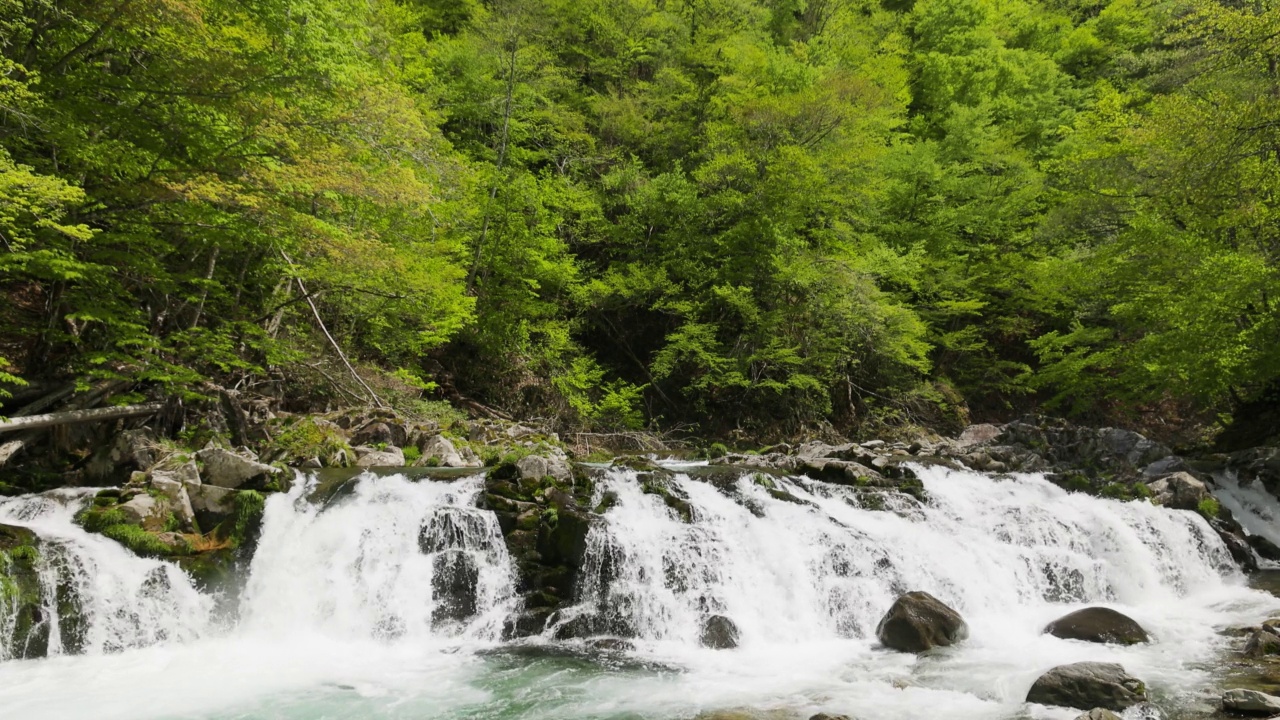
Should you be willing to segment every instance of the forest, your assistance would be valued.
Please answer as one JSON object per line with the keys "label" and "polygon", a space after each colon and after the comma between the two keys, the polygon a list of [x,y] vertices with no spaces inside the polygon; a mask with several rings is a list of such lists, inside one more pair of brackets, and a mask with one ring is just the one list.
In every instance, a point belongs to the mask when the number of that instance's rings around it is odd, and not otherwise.
{"label": "forest", "polygon": [[210,381],[312,407],[392,393],[416,402],[470,402],[508,414],[601,431],[686,427],[709,435],[794,436],[822,426],[855,432],[907,425],[947,428],[1039,410],[1100,422],[1177,424],[1208,432],[1280,392],[1280,3],[1207,0],[0,0],[0,394],[53,378],[128,382],[133,396],[156,392],[199,395]]}

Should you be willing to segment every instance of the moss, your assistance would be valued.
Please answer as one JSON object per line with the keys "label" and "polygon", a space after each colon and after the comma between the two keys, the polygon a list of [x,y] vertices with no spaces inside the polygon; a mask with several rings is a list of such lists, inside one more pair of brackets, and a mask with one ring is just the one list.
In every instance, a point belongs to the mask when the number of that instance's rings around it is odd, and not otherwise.
{"label": "moss", "polygon": [[1221,506],[1215,498],[1209,497],[1200,501],[1197,507],[1197,511],[1207,520],[1211,520],[1217,518],[1221,511]]}
{"label": "moss", "polygon": [[28,567],[33,567],[39,558],[39,552],[37,548],[31,545],[20,545],[7,551],[8,559],[14,563]]}
{"label": "moss", "polygon": [[168,544],[162,541],[155,535],[135,525],[127,524],[118,524],[105,528],[100,534],[118,542],[139,556],[164,557],[175,555],[182,555],[190,553],[190,548],[184,540],[174,545]]}
{"label": "moss", "polygon": [[233,501],[234,507],[233,511],[232,526],[227,538],[232,548],[238,548],[253,534],[258,530],[265,507],[265,498],[261,493],[251,490],[244,490],[236,493]]}
{"label": "moss", "polygon": [[277,435],[272,445],[273,449],[283,452],[287,457],[300,460],[319,458],[327,465],[339,465],[339,458],[344,456],[349,459],[354,457],[353,451],[343,435],[337,428],[318,423],[311,417],[304,417],[289,425]]}
{"label": "moss", "polygon": [[419,459],[421,458],[421,451],[417,446],[410,445],[402,449],[406,465],[411,465]]}
{"label": "moss", "polygon": [[763,487],[770,490],[776,490],[777,486],[776,482],[768,476],[762,473],[757,473],[752,476],[752,482],[756,485]]}
{"label": "moss", "polygon": [[716,459],[725,457],[729,452],[728,448],[723,443],[712,443],[707,449],[706,455],[710,459]]}
{"label": "moss", "polygon": [[76,518],[79,523],[87,532],[100,533],[111,527],[128,523],[123,512],[113,505],[106,507],[91,507],[81,512]]}

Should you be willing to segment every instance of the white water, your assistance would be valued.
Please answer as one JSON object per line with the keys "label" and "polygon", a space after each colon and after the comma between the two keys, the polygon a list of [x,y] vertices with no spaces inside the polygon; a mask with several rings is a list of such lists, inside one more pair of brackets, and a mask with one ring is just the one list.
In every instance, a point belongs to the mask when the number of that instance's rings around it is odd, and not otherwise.
{"label": "white water", "polygon": [[[595,662],[503,652],[496,632],[514,604],[512,567],[492,516],[472,508],[480,481],[422,482],[368,476],[350,493],[319,509],[305,500],[303,489],[270,498],[237,627],[221,634],[188,620],[186,637],[203,634],[198,642],[162,642],[141,649],[0,664],[0,717],[59,719],[235,718],[445,718],[453,720],[678,719],[724,708],[774,709],[802,719],[817,711],[846,713],[863,720],[1073,718],[1078,712],[1021,703],[1034,677],[1053,665],[1081,660],[1114,660],[1148,682],[1161,705],[1170,709],[1193,707],[1210,685],[1223,627],[1257,621],[1280,609],[1275,598],[1245,588],[1217,538],[1196,514],[1070,495],[1035,477],[998,481],[972,473],[925,470],[928,507],[902,503],[896,512],[862,509],[847,489],[795,479],[778,483],[808,505],[785,502],[745,479],[727,494],[700,480],[678,479],[692,506],[696,522],[685,525],[657,497],[641,493],[631,473],[618,473],[601,484],[620,499],[593,535],[580,612],[597,612],[640,637],[636,652]],[[873,638],[874,624],[900,591],[925,589],[957,608],[969,622],[972,637],[961,646],[918,657],[881,650]],[[1123,649],[1042,636],[1045,623],[1085,603],[1114,606],[1143,623],[1157,642]],[[741,629],[742,648],[720,652],[697,647],[701,618],[710,611],[730,616]],[[474,601],[441,609],[441,575],[475,584]],[[49,520],[40,534],[76,533],[67,520]],[[602,566],[615,580],[599,582]]]}
{"label": "white water", "polygon": [[[171,563],[137,557],[116,542],[82,530],[72,522],[73,515],[87,503],[94,490],[64,491],[0,501],[0,523],[28,527],[40,537],[38,571],[40,579],[43,623],[48,627],[48,655],[55,656],[73,652],[95,655],[161,643],[189,641],[203,635],[209,624],[214,599],[202,595],[193,588],[188,576]],[[65,628],[59,612],[59,603],[76,607],[80,622]],[[13,627],[11,617],[0,625],[0,654],[8,646]]]}
{"label": "white water", "polygon": [[1234,473],[1224,473],[1214,478],[1217,488],[1214,494],[1221,504],[1232,512],[1235,519],[1249,534],[1263,537],[1280,546],[1280,501],[1269,493],[1256,481],[1241,485]]}

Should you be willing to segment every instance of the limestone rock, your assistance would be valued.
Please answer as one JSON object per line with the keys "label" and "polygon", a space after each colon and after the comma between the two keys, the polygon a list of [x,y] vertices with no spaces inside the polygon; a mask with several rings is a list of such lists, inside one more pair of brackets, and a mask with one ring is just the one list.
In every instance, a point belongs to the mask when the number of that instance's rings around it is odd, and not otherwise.
{"label": "limestone rock", "polygon": [[1269,717],[1280,714],[1280,697],[1270,695],[1251,689],[1238,688],[1227,690],[1222,696],[1222,706],[1225,711],[1243,714],[1265,716]]}
{"label": "limestone rock", "polygon": [[730,619],[722,615],[713,615],[704,620],[700,640],[702,646],[714,649],[732,649],[738,646],[740,633],[735,623]]}
{"label": "limestone rock", "polygon": [[934,647],[950,646],[968,637],[967,624],[957,612],[926,592],[914,591],[900,596],[879,623],[876,632],[880,642],[887,647],[898,651],[919,653]]}
{"label": "limestone rock", "polygon": [[1080,640],[1090,642],[1129,645],[1146,642],[1150,639],[1146,631],[1137,623],[1126,615],[1105,607],[1090,607],[1073,612],[1052,622],[1044,629],[1045,633],[1064,639]]}
{"label": "limestone rock", "polygon": [[399,447],[389,446],[381,450],[365,446],[354,448],[358,457],[356,465],[363,468],[378,467],[402,467],[406,464],[403,452]]}
{"label": "limestone rock", "polygon": [[214,447],[204,449],[197,453],[197,457],[204,463],[204,471],[202,475],[207,484],[225,488],[239,488],[252,481],[261,480],[281,472],[279,469],[259,462],[245,452],[239,453],[221,448]]}
{"label": "limestone rock", "polygon": [[1025,701],[1039,704],[1070,707],[1086,710],[1098,708],[1116,711],[1122,711],[1147,699],[1145,683],[1129,675],[1121,665],[1114,663],[1090,662],[1080,662],[1053,668],[1039,677],[1029,691]]}
{"label": "limestone rock", "polygon": [[1186,472],[1177,472],[1146,484],[1152,493],[1152,500],[1157,504],[1170,508],[1188,510],[1196,510],[1202,501],[1208,499],[1210,495],[1205,483]]}

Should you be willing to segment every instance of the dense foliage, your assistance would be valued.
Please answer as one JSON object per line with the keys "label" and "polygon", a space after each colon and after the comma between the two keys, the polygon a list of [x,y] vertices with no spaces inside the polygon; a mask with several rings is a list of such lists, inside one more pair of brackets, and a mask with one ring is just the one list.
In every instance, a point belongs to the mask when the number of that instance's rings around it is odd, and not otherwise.
{"label": "dense foliage", "polygon": [[210,377],[251,387],[320,373],[339,392],[358,394],[324,359],[340,352],[420,388],[598,429],[695,422],[706,430],[795,431],[822,423],[960,422],[968,411],[991,418],[1045,402],[1078,412],[1122,413],[1161,402],[1203,416],[1261,394],[1279,379],[1280,7],[1272,0],[1240,5],[1184,0],[0,0],[0,390],[37,377],[117,378],[187,390]]}

